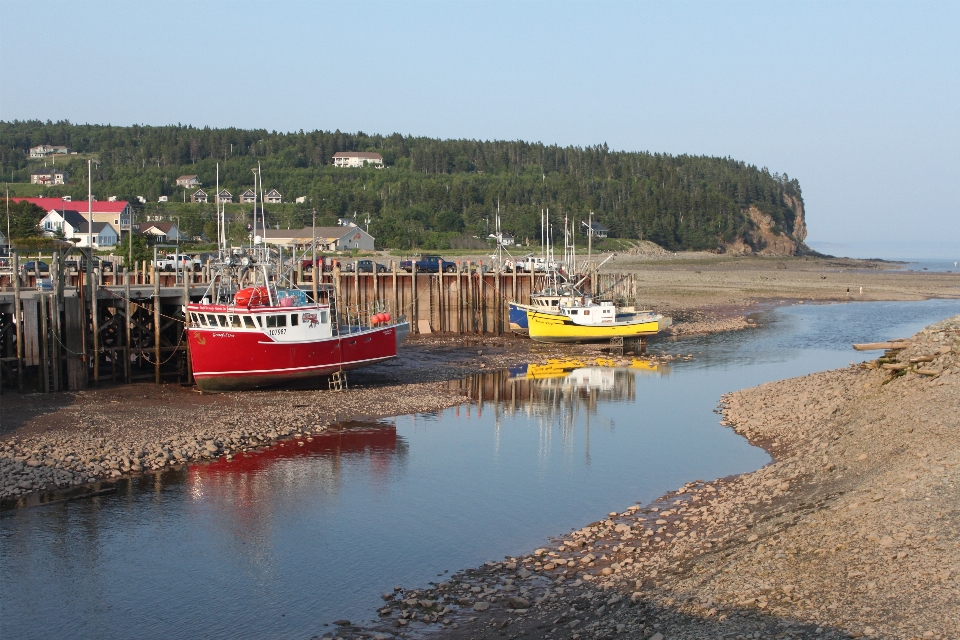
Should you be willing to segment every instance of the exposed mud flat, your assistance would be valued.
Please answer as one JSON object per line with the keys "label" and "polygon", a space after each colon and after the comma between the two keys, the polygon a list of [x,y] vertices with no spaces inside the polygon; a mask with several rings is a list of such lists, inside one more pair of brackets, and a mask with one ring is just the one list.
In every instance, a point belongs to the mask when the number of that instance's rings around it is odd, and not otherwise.
{"label": "exposed mud flat", "polygon": [[889,353],[878,362],[771,383],[726,396],[722,408],[724,423],[770,451],[776,461],[756,472],[708,483],[694,481],[648,506],[632,505],[527,556],[507,559],[459,573],[431,588],[385,594],[380,625],[365,628],[344,626],[329,636],[393,636],[584,638],[625,637],[650,638],[954,638],[960,636],[960,511],[956,501],[960,464],[960,316],[929,327],[909,340],[907,348]]}

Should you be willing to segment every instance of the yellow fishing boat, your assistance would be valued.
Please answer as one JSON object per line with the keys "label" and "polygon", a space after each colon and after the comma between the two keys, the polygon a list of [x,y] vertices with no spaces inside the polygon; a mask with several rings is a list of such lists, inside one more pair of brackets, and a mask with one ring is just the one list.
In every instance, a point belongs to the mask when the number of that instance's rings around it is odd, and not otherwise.
{"label": "yellow fishing boat", "polygon": [[616,308],[612,303],[604,302],[598,304],[586,301],[586,304],[560,308],[560,313],[546,313],[528,310],[529,337],[538,342],[565,343],[604,341],[619,337],[627,339],[655,335],[670,324],[670,319],[651,312],[641,312],[625,318],[616,314]]}

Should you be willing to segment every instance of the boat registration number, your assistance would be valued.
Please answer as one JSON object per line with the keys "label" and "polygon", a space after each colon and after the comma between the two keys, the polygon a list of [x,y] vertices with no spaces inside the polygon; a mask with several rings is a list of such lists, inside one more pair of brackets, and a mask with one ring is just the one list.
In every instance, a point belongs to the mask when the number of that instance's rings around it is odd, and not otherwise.
{"label": "boat registration number", "polygon": [[268,334],[272,336],[278,335],[282,335],[286,333],[286,329],[285,328],[282,328],[278,329],[270,329],[268,330]]}

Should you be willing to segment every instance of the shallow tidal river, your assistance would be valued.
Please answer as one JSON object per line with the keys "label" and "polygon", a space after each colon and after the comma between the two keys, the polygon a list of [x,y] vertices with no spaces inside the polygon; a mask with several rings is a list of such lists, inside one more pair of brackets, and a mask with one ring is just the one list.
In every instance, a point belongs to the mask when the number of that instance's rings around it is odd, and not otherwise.
{"label": "shallow tidal river", "polygon": [[694,356],[655,369],[587,367],[561,372],[522,366],[454,383],[474,400],[438,414],[403,416],[375,423],[340,425],[323,434],[263,451],[117,483],[118,493],[81,501],[0,512],[0,638],[308,638],[325,633],[334,619],[371,619],[382,594],[396,585],[421,586],[459,569],[532,551],[549,539],[634,504],[647,502],[694,479],[706,480],[754,470],[769,462],[769,456],[720,424],[716,408],[722,394],[770,381],[838,367],[877,356],[853,351],[850,343],[907,337],[932,322],[960,313],[960,300],[923,302],[799,305],[758,313],[759,329],[651,344],[651,350]]}

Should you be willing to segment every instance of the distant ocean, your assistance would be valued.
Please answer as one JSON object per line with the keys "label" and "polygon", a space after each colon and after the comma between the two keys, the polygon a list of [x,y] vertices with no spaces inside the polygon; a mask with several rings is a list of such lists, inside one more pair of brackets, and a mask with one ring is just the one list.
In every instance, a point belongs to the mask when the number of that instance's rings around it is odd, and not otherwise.
{"label": "distant ocean", "polygon": [[864,259],[881,259],[908,263],[904,268],[913,270],[944,271],[960,271],[960,243],[937,241],[921,242],[913,241],[891,242],[839,242],[810,240],[806,244],[817,251],[828,255]]}

